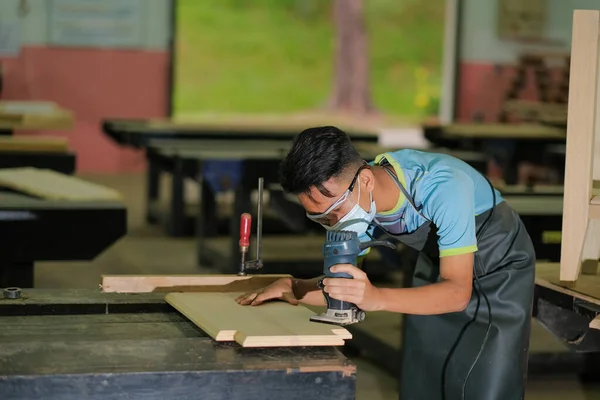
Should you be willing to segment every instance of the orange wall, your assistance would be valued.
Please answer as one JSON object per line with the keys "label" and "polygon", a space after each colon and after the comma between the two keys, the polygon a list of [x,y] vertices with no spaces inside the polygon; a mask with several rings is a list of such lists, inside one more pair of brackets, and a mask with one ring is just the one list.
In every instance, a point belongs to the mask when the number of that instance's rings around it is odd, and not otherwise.
{"label": "orange wall", "polygon": [[0,97],[5,100],[44,100],[53,101],[74,112],[76,120],[73,131],[58,131],[16,132],[16,134],[57,135],[69,137],[72,149],[77,153],[77,172],[113,173],[139,171],[145,167],[144,157],[140,152],[120,148],[101,132],[100,121],[104,118],[116,117],[129,118],[165,118],[168,98],[168,53],[163,51],[141,51],[70,48],[55,48],[31,46],[22,49],[18,58],[0,59],[4,73],[4,87]]}

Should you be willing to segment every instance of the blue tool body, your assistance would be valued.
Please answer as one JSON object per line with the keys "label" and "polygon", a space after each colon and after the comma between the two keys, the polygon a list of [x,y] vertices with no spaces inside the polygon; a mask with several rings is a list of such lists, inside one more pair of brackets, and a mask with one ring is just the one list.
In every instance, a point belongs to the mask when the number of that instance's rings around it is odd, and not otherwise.
{"label": "blue tool body", "polygon": [[[387,241],[381,240],[377,240],[361,243],[356,232],[348,231],[329,231],[326,235],[326,240],[323,246],[324,266],[324,271],[325,278],[343,278],[352,279],[352,276],[346,273],[335,273],[330,270],[333,266],[341,264],[349,264],[357,267],[357,260],[360,253],[367,248],[380,245],[395,249],[395,245]],[[327,304],[327,312],[320,316],[311,318],[312,321],[345,325],[350,323],[359,322],[364,318],[364,314],[355,304],[331,298],[325,291],[324,294]]]}

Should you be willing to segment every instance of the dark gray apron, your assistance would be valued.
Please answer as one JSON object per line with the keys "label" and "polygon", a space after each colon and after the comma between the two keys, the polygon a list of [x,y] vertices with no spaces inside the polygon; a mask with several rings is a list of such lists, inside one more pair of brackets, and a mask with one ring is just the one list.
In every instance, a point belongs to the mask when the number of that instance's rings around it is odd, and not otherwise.
{"label": "dark gray apron", "polygon": [[[491,219],[487,218],[492,210],[476,217],[478,250],[475,254],[473,293],[468,306],[464,311],[430,316],[404,315],[400,400],[454,400],[458,399],[481,400],[523,400],[526,380],[529,340],[535,273],[535,254],[532,242],[519,216],[504,201],[494,208]],[[414,232],[390,236],[420,252],[412,279],[412,287],[419,287],[440,281],[438,238],[436,226],[421,214],[427,221]],[[412,207],[420,214],[420,209],[397,179],[391,174]],[[491,325],[489,319],[488,306],[483,294],[487,296],[491,311]],[[487,220],[487,227],[482,233],[481,226]],[[463,386],[468,375],[466,383],[463,396]]]}

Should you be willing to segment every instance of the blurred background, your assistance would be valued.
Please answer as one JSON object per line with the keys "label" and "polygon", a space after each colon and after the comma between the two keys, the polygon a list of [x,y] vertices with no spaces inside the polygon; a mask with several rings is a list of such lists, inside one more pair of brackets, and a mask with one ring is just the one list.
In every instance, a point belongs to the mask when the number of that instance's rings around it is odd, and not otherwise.
{"label": "blurred background", "polygon": [[[534,241],[539,262],[557,263],[560,259],[563,185],[573,10],[600,8],[596,0],[1,0],[0,9],[0,188],[34,198],[61,202],[76,209],[82,200],[107,201],[123,212],[87,221],[78,216],[43,228],[43,234],[68,237],[53,248],[5,257],[4,284],[12,280],[42,288],[97,288],[102,274],[173,274],[235,273],[239,262],[239,215],[247,211],[257,218],[258,178],[264,178],[264,225],[262,249],[266,273],[289,273],[308,278],[321,274],[323,230],[306,219],[296,200],[282,193],[277,181],[277,167],[295,134],[308,127],[333,124],[347,131],[365,159],[402,148],[444,152],[460,158],[488,176],[522,217]],[[590,375],[597,363],[568,349],[554,334],[534,321],[528,398],[600,399]],[[401,316],[376,313],[353,331],[355,338],[344,350],[358,365],[358,398],[397,398]],[[384,286],[402,286],[416,255],[403,246],[396,251],[372,251],[364,265],[374,283]],[[23,277],[10,268],[19,263],[31,266]],[[78,219],[82,228],[70,227]]]}

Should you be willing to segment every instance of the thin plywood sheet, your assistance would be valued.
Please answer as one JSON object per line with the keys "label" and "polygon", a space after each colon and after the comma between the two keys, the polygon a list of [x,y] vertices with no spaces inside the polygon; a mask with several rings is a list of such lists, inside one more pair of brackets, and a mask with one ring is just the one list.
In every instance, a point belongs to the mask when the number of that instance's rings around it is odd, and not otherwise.
{"label": "thin plywood sheet", "polygon": [[69,144],[67,138],[57,137],[38,137],[21,135],[19,136],[12,136],[0,137],[0,151],[7,152],[42,152],[63,153],[69,150]]}
{"label": "thin plywood sheet", "polygon": [[22,168],[14,168],[0,169],[0,186],[18,191],[29,195],[51,200],[84,201],[110,201],[121,200],[121,196],[119,192],[110,188],[83,180],[75,177],[50,170],[27,167]]}
{"label": "thin plywood sheet", "polygon": [[234,341],[244,347],[281,347],[304,346],[339,346],[344,345],[344,340],[352,337],[349,331],[342,327],[310,321],[310,317],[316,313],[301,305],[295,306],[282,301],[276,301],[265,303],[259,306],[243,306],[236,303],[235,298],[241,293],[170,293],[165,296],[165,300],[210,336],[217,341]]}

